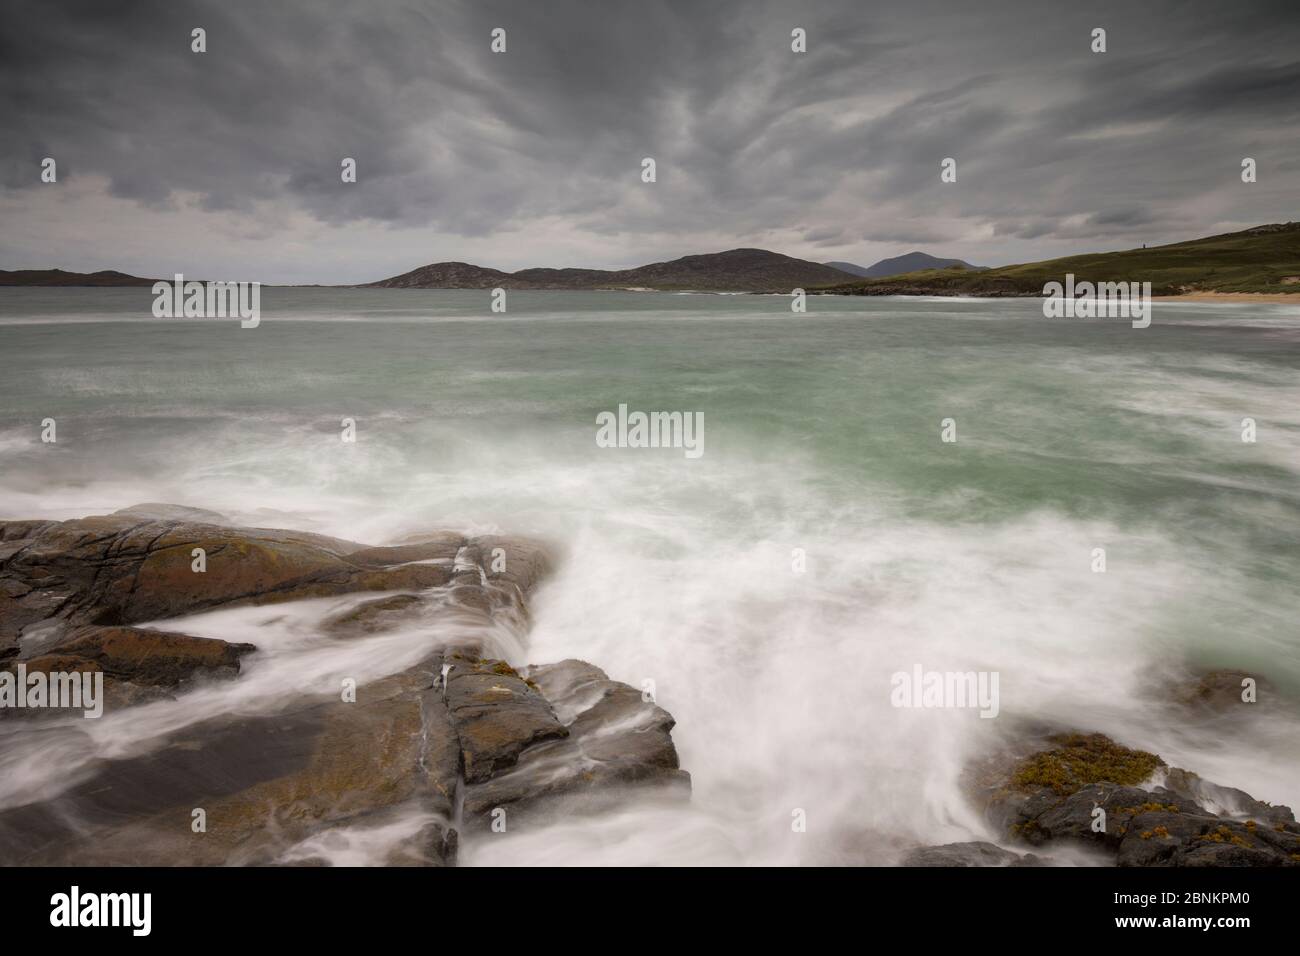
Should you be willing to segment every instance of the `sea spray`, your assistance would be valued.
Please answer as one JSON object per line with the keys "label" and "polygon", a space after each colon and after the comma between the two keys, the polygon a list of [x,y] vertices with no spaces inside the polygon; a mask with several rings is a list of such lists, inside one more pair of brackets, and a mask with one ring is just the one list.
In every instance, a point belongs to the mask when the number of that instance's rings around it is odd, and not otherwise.
{"label": "sea spray", "polygon": [[[1162,304],[1163,355],[1130,348],[1126,328],[1109,324],[1044,322],[1038,301],[819,300],[819,315],[796,324],[757,297],[512,293],[511,315],[474,320],[480,293],[376,294],[364,315],[339,291],[267,290],[304,331],[263,328],[255,364],[220,323],[192,323],[183,335],[213,361],[178,369],[165,350],[176,330],[125,320],[138,311],[138,289],[51,293],[50,317],[119,309],[121,321],[83,321],[58,353],[42,346],[49,327],[6,326],[6,347],[22,359],[0,385],[11,418],[0,481],[12,517],[80,517],[150,500],[211,507],[241,524],[287,527],[375,543],[437,528],[538,535],[557,542],[565,556],[532,599],[533,632],[505,655],[520,664],[586,658],[635,688],[652,678],[695,792],[685,808],[646,802],[531,833],[521,828],[463,848],[463,862],[892,863],[896,844],[989,838],[959,783],[962,772],[1029,720],[1094,730],[1277,804],[1300,800],[1300,731],[1285,711],[1245,735],[1186,725],[1150,678],[1181,662],[1258,664],[1291,694],[1300,674],[1292,630],[1300,598],[1276,586],[1300,572],[1278,535],[1296,523],[1294,487],[1300,471],[1299,323],[1285,307]],[[165,747],[179,729],[233,712],[270,710],[341,674],[372,679],[419,659],[435,636],[416,629],[350,642],[324,640],[313,623],[334,610],[325,605],[234,609],[166,627],[258,645],[237,680],[46,730],[38,750],[0,720],[0,804],[53,798],[76,784],[81,766]],[[701,458],[592,447],[592,409],[614,409],[631,394],[631,408],[697,409],[728,427]],[[944,672],[999,671],[999,718],[981,721],[971,709],[891,707],[889,676],[913,661]],[[334,399],[344,379],[364,398],[365,439],[340,455]],[[39,420],[72,400],[85,406],[53,456],[35,437]],[[962,442],[943,446],[933,428],[961,402]],[[1238,425],[1246,413],[1261,423],[1257,443],[1241,443]],[[1107,573],[1090,570],[1096,547],[1106,547]],[[806,553],[806,572],[792,572],[791,548]],[[791,831],[793,809],[806,811],[806,832]]]}

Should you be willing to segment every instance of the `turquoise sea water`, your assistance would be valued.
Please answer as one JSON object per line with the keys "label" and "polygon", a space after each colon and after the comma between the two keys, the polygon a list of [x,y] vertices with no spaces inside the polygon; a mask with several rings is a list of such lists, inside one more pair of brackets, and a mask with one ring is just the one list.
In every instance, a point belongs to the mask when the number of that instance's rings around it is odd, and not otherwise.
{"label": "turquoise sea water", "polygon": [[[551,538],[567,557],[537,598],[529,661],[584,657],[635,686],[648,679],[679,723],[674,735],[696,788],[689,811],[651,807],[465,850],[467,862],[890,862],[901,845],[986,837],[958,786],[962,767],[1031,720],[1100,731],[1263,799],[1300,805],[1300,305],[1156,303],[1152,327],[1136,331],[1124,320],[1043,319],[1039,301],[811,298],[807,315],[792,315],[786,297],[512,291],[506,315],[490,313],[488,292],[264,288],[258,329],[229,320],[153,320],[149,289],[0,289],[0,509],[5,517],[75,517],[154,500],[214,508],[242,523],[307,528],[367,542],[422,528],[496,529]],[[1245,726],[1191,725],[1169,706],[1168,682],[1208,667],[1240,667],[1268,681],[1269,696]],[[890,707],[890,675],[920,665],[927,669],[998,671],[1000,717]],[[690,460],[678,449],[597,448],[596,415],[619,408],[703,414],[704,456]],[[57,443],[39,441],[44,418],[56,419]],[[791,833],[792,810],[807,812],[808,833]],[[356,421],[356,444],[339,441],[343,418]],[[942,420],[954,420],[957,441],[941,442]],[[1257,441],[1242,442],[1243,418],[1254,419]],[[1106,572],[1094,573],[1094,548],[1106,549]]]}

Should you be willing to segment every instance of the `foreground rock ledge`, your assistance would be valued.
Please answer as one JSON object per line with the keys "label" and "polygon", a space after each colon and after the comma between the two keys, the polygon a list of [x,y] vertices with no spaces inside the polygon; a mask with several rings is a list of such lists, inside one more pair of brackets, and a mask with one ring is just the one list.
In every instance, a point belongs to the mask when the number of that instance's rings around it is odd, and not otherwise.
{"label": "foreground rock ledge", "polygon": [[[58,797],[0,809],[0,864],[247,864],[324,862],[331,838],[351,831],[391,826],[406,834],[387,854],[386,864],[439,865],[454,863],[462,831],[495,839],[493,823],[505,819],[507,831],[544,824],[551,815],[601,808],[648,787],[688,797],[691,784],[671,740],[672,716],[591,664],[575,660],[518,669],[502,658],[498,636],[504,631],[522,640],[528,627],[527,596],[550,569],[550,558],[538,543],[516,538],[433,532],[380,548],[308,533],[226,526],[218,514],[170,505],[146,505],[80,521],[0,521],[0,670],[102,670],[107,692],[106,713],[177,697],[196,684],[236,678],[254,647],[159,629],[156,622],[200,611],[371,591],[385,593],[354,605],[321,625],[332,640],[363,640],[376,633],[454,619],[465,638],[452,647],[431,640],[428,656],[407,670],[359,687],[353,704],[332,695],[305,696],[273,714],[217,718],[186,726],[148,754],[101,762]],[[5,724],[9,733],[38,733],[50,723]],[[192,810],[206,811],[207,832],[192,832]],[[206,572],[190,569],[196,547],[206,554]],[[76,722],[65,717],[53,731],[76,734]]]}

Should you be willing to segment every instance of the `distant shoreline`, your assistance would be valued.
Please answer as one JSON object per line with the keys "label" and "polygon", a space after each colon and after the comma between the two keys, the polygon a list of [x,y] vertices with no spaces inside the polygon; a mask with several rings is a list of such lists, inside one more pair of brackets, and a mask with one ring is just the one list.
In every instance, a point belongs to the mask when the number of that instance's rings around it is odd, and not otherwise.
{"label": "distant shoreline", "polygon": [[1247,293],[1206,291],[1170,296],[1152,296],[1155,301],[1201,301],[1292,304],[1300,305],[1300,293]]}
{"label": "distant shoreline", "polygon": [[[739,248],[618,270],[582,268],[529,268],[510,273],[457,260],[432,263],[380,281],[343,285],[336,288],[451,289],[554,291],[652,291],[709,294],[790,294],[910,296],[1041,297],[1048,284],[1073,278],[1088,283],[1141,282],[1146,294],[1159,298],[1282,303],[1300,301],[1300,222],[1265,224],[1237,232],[1157,246],[1089,254],[988,268],[963,267],[964,263],[868,278],[835,267],[758,248]],[[88,274],[51,269],[0,271],[0,286],[150,286],[170,280],[151,280],[108,269]]]}
{"label": "distant shoreline", "polygon": [[[1001,293],[993,294],[964,291],[935,290],[922,292],[854,292],[835,290],[807,289],[807,296],[869,299],[898,298],[932,299],[936,298],[992,300],[1001,299],[1043,299],[1042,293]],[[1300,306],[1300,289],[1293,293],[1260,293],[1203,291],[1169,295],[1153,295],[1151,300],[1165,302],[1206,302],[1252,304],[1287,304]],[[789,297],[789,292],[734,290],[659,289],[627,287],[619,288],[520,289],[509,290],[526,292],[663,294],[709,296],[738,296],[743,295]],[[380,287],[372,285],[284,285],[261,283],[265,289],[312,289],[398,291],[407,292],[488,291],[477,287],[443,288],[397,287]],[[129,289],[146,287],[130,284],[105,285],[93,284],[0,284],[0,289]]]}

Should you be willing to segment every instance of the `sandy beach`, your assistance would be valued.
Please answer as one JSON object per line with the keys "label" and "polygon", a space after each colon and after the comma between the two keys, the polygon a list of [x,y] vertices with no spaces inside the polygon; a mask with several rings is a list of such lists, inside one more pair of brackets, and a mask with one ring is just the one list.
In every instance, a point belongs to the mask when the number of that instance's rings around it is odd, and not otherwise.
{"label": "sandy beach", "polygon": [[1300,306],[1300,292],[1281,294],[1241,293],[1214,292],[1210,291],[1171,296],[1152,296],[1155,301],[1203,301],[1257,303],[1290,304]]}

